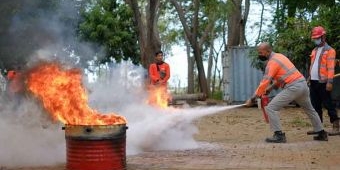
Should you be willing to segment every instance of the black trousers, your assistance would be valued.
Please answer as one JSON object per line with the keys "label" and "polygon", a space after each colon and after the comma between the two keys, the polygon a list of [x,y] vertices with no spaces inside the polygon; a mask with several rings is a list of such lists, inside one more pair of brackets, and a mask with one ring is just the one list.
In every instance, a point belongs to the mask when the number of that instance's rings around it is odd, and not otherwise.
{"label": "black trousers", "polygon": [[337,113],[335,105],[332,101],[331,94],[331,92],[326,90],[326,83],[319,83],[318,81],[312,80],[311,79],[310,85],[310,89],[311,101],[314,108],[318,114],[321,120],[322,123],[323,121],[323,117],[322,108],[323,106],[327,109],[331,124],[332,123],[339,119]]}

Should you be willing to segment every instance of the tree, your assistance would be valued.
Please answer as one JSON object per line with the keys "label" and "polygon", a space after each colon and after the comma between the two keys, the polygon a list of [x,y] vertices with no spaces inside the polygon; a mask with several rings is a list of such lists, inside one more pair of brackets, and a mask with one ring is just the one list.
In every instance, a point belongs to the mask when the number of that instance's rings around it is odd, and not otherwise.
{"label": "tree", "polygon": [[[204,31],[200,32],[200,28],[205,24],[199,21],[200,15],[200,5],[201,5],[199,0],[194,0],[190,2],[185,1],[185,2],[174,0],[170,0],[170,3],[173,4],[177,12],[180,21],[183,27],[185,35],[187,38],[191,46],[195,60],[198,72],[198,79],[200,87],[201,92],[208,96],[209,96],[209,91],[207,81],[205,74],[203,63],[202,50],[203,44],[208,38],[210,33],[214,26],[216,19],[215,17],[205,17],[206,21],[206,25],[205,26]],[[210,4],[216,3],[216,1],[202,1],[203,3]],[[183,4],[188,7],[192,7],[193,10],[184,10]],[[209,14],[213,15],[213,12],[209,13]],[[213,11],[213,9],[210,10]]]}
{"label": "tree", "polygon": [[315,17],[311,24],[314,26],[321,25],[326,28],[327,34],[326,32],[327,37],[327,41],[336,51],[338,60],[340,57],[340,38],[339,33],[340,31],[339,26],[340,22],[338,18],[339,18],[340,14],[340,2],[339,2],[335,4],[337,5],[329,6],[325,5],[320,7],[318,11],[318,15],[316,16]]}
{"label": "tree", "polygon": [[322,0],[324,1],[316,0],[307,0],[303,1],[291,0],[270,0],[271,3],[276,1],[276,11],[274,19],[274,22],[276,26],[276,29],[280,32],[285,30],[285,28],[290,27],[288,28],[293,28],[294,24],[291,19],[295,18],[297,14],[297,13],[301,13],[301,11],[313,15],[313,13],[317,10],[320,5],[333,6],[335,5],[336,0]]}
{"label": "tree", "polygon": [[78,33],[81,38],[86,41],[94,42],[105,48],[105,57],[100,62],[109,62],[113,59],[119,62],[122,60],[126,60],[130,59],[135,65],[140,63],[139,51],[137,42],[137,38],[134,25],[132,19],[132,12],[128,6],[118,1],[106,0],[99,0],[93,3],[88,5],[92,8],[85,8],[82,13],[83,19],[79,26],[79,31]]}
{"label": "tree", "polygon": [[329,43],[337,49],[336,45],[338,41],[337,33],[333,32],[338,32],[337,19],[339,12],[339,4],[332,0],[321,1],[313,0],[303,1],[305,2],[286,0],[276,0],[276,11],[273,23],[275,24],[277,30],[263,36],[261,40],[270,42],[273,44],[274,50],[285,54],[296,66],[300,71],[307,75],[308,71],[309,57],[310,53],[314,46],[310,39],[310,32],[315,25],[323,25],[328,30],[327,37]]}
{"label": "tree", "polygon": [[245,34],[245,27],[247,20],[249,12],[250,2],[250,0],[245,0],[245,7],[243,12],[242,9],[242,1],[244,0],[229,0],[231,1],[227,1],[230,11],[228,14],[228,39],[227,46],[234,46],[243,45],[246,43]]}
{"label": "tree", "polygon": [[[211,31],[208,41],[204,44],[205,48],[209,50],[208,59],[208,74],[207,72],[208,89],[212,91],[211,92],[212,96],[215,92],[216,82],[217,73],[220,73],[218,67],[218,59],[225,44],[226,26],[228,16],[226,11],[229,11],[228,4],[220,1],[220,2],[216,3],[215,1],[212,5],[205,5],[204,8],[208,11],[213,11],[214,15],[217,19],[214,27]],[[220,91],[220,85],[222,81],[219,78],[219,86],[217,86]],[[221,41],[221,39],[223,43],[219,44],[215,43],[216,42]],[[220,45],[220,46],[217,51],[216,49],[216,45]],[[220,78],[220,75],[217,77]],[[208,15],[208,17],[210,16],[212,15]],[[222,37],[224,38],[219,38]]]}
{"label": "tree", "polygon": [[148,0],[147,2],[134,0],[124,0],[129,5],[133,12],[135,28],[138,35],[138,39],[141,59],[141,62],[144,68],[148,68],[153,61],[153,54],[157,51],[161,49],[161,45],[158,28],[157,22],[159,17],[160,11],[160,0]]}
{"label": "tree", "polygon": [[256,0],[260,3],[261,7],[261,13],[260,17],[259,30],[258,36],[256,40],[255,41],[255,45],[257,45],[259,43],[262,31],[263,22],[264,18],[264,2],[261,0]]}

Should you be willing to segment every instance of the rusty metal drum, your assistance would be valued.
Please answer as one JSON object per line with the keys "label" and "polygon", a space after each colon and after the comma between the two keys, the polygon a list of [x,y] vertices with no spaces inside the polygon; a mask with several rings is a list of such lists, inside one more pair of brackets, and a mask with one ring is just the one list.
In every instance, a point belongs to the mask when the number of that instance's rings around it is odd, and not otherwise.
{"label": "rusty metal drum", "polygon": [[66,146],[66,154],[67,159],[66,168],[68,170],[126,170],[126,133],[127,125],[65,125],[64,130],[65,130]]}

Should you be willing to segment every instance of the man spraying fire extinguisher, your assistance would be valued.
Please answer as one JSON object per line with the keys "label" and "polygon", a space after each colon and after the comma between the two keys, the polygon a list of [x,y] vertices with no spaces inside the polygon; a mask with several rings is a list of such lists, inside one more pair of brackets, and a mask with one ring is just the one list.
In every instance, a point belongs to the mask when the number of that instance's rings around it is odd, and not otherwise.
{"label": "man spraying fire extinguisher", "polygon": [[314,109],[311,103],[309,95],[309,89],[306,81],[302,74],[298,71],[291,61],[285,56],[282,54],[273,52],[270,43],[261,43],[258,47],[258,56],[260,60],[264,61],[268,60],[263,78],[254,94],[250,99],[246,101],[245,105],[250,106],[251,104],[257,97],[260,98],[271,90],[268,86],[269,86],[270,82],[275,82],[275,86],[283,88],[282,91],[277,94],[264,108],[268,115],[270,127],[274,133],[273,137],[268,138],[264,141],[271,143],[286,143],[286,137],[282,130],[279,114],[279,110],[293,101],[297,102],[304,110],[310,119],[317,136],[314,136],[314,140],[327,141],[328,139],[328,135],[326,131],[324,131],[323,125],[317,113]]}

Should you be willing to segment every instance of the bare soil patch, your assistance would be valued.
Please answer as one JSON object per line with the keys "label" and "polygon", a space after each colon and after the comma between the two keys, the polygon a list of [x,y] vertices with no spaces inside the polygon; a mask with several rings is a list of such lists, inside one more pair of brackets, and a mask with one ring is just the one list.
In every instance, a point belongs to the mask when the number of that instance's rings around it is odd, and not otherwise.
{"label": "bare soil patch", "polygon": [[[283,144],[269,144],[264,142],[265,138],[272,135],[269,129],[269,125],[264,122],[261,111],[257,108],[241,108],[225,111],[198,119],[193,122],[199,128],[199,133],[195,135],[195,139],[201,142],[201,148],[192,150],[147,152],[137,155],[127,157],[127,170],[157,170],[161,169],[168,170],[209,170],[242,169],[336,169],[340,169],[340,136],[334,136],[330,137],[328,142],[313,141],[312,136],[305,135],[307,131],[312,129],[309,120],[300,108],[292,107],[287,107],[281,111],[281,121],[283,126],[283,130],[286,134],[287,139],[287,143]],[[49,167],[26,167],[11,169],[1,166],[0,170],[65,170],[65,164]],[[326,113],[323,122],[327,131],[332,128]]]}

